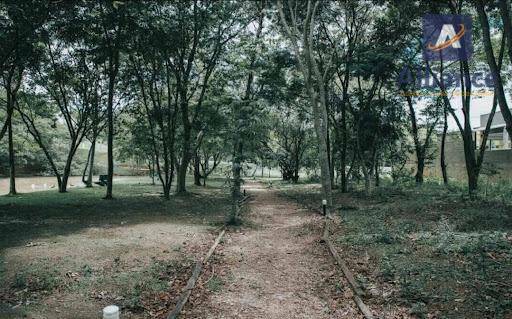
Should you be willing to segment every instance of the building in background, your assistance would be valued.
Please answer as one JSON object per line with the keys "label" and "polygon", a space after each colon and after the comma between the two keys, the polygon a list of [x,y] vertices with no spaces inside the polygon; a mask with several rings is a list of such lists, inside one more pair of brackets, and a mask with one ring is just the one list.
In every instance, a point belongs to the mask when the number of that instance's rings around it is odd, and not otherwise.
{"label": "building in background", "polygon": [[[496,112],[491,125],[491,129],[486,146],[486,150],[481,174],[486,176],[490,172],[498,172],[487,176],[491,179],[496,180],[505,179],[509,180],[512,179],[512,140],[507,134],[503,117],[501,112]],[[462,138],[459,131],[449,132],[447,136],[445,149],[448,178],[466,182],[467,176]],[[433,144],[436,148],[435,157],[431,162],[426,165],[424,173],[425,177],[430,177],[442,179],[442,175],[440,163],[441,135],[437,135]],[[480,116],[480,125],[474,129],[474,134],[475,148],[478,148],[481,142],[483,132],[490,114],[484,114]],[[414,174],[416,167],[416,158],[413,152],[409,161],[408,166]]]}
{"label": "building in background", "polygon": [[[506,129],[506,125],[501,112],[496,112],[493,118],[491,125],[491,129],[486,146],[486,149],[491,151],[502,150],[508,150],[512,148],[511,139],[508,135]],[[485,126],[489,118],[490,114],[484,114],[480,116],[480,127],[475,128],[476,136],[476,145],[480,145],[483,131],[485,130]]]}

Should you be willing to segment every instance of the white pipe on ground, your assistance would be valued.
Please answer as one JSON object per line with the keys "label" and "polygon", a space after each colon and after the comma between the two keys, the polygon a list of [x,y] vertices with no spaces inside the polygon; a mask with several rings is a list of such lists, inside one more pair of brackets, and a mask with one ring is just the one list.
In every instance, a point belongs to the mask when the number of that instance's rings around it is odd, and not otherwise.
{"label": "white pipe on ground", "polygon": [[114,305],[111,305],[104,308],[103,309],[103,319],[119,319],[119,307]]}

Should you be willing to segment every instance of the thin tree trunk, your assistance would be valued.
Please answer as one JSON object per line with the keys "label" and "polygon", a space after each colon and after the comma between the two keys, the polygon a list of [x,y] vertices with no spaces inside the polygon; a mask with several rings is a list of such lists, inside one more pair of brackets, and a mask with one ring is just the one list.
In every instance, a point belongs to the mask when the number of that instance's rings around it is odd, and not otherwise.
{"label": "thin tree trunk", "polygon": [[449,181],[447,170],[446,158],[445,153],[446,155],[445,149],[446,145],[447,131],[448,131],[447,114],[446,106],[444,106],[444,122],[442,136],[441,144],[440,161],[441,169],[442,173],[443,181],[445,185],[448,185]]}
{"label": "thin tree trunk", "polygon": [[164,199],[166,200],[170,200],[170,193],[171,185],[169,182],[166,186],[165,184],[163,188],[164,194]]}
{"label": "thin tree trunk", "polygon": [[[508,106],[506,99],[503,82],[498,65],[495,58],[491,40],[489,23],[482,0],[477,0],[476,5],[478,15],[482,29],[482,35],[487,61],[493,77],[493,81],[495,88],[495,93],[497,96],[501,112],[506,125],[506,129],[510,137],[512,137],[512,114]],[[512,40],[510,37],[508,40],[509,44]],[[501,0],[497,2],[504,1],[505,0]],[[508,52],[512,54],[511,51]],[[506,5],[504,5],[505,9]]]}
{"label": "thin tree trunk", "polygon": [[365,183],[365,193],[367,196],[371,196],[373,192],[373,186],[372,182],[373,178],[372,173],[373,169],[369,169],[363,165],[362,164],[362,169],[364,177]]}
{"label": "thin tree trunk", "polygon": [[111,73],[109,81],[109,87],[107,109],[107,119],[108,123],[107,142],[107,155],[108,159],[107,178],[107,187],[105,199],[113,199],[113,178],[114,170],[113,147],[114,124],[113,111],[114,83],[115,79]]}
{"label": "thin tree trunk", "polygon": [[[243,144],[241,140],[237,131],[234,135],[234,142],[235,147],[234,148],[232,170],[233,179],[231,192],[232,202],[230,222],[235,224],[240,220],[239,211],[239,201],[241,197],[241,164],[242,160]],[[235,107],[235,119],[239,118],[239,114],[240,112],[239,107]]]}
{"label": "thin tree trunk", "polygon": [[200,163],[200,159],[197,153],[197,151],[194,157],[194,185],[199,186],[201,186],[201,180]]}
{"label": "thin tree trunk", "polygon": [[95,154],[96,142],[96,138],[94,138],[91,144],[91,149],[89,161],[89,167],[88,176],[87,180],[86,187],[89,188],[93,187],[93,178],[94,164]]}
{"label": "thin tree trunk", "polygon": [[346,114],[346,103],[343,103],[341,112],[342,114],[341,118],[342,142],[340,155],[341,177],[341,189],[342,193],[347,193],[348,191],[347,183],[346,164],[347,144],[348,146],[347,139]]}
{"label": "thin tree trunk", "polygon": [[8,124],[12,116],[13,110],[14,112],[14,107],[8,107],[7,110],[7,114],[6,119],[3,126],[0,132],[0,141],[2,140],[4,136],[8,129]]}
{"label": "thin tree trunk", "polygon": [[59,188],[59,193],[63,193],[67,192],[67,188],[69,177],[71,173],[71,167],[73,159],[77,146],[76,141],[72,141],[70,151],[66,160],[66,162],[62,176],[62,182]]}
{"label": "thin tree trunk", "polygon": [[19,104],[17,109],[19,114],[26,127],[28,132],[34,139],[45,155],[51,168],[54,173],[57,180],[58,188],[59,189],[61,188],[62,182],[61,176],[49,150],[44,144],[40,133],[35,124],[33,119],[23,111]]}
{"label": "thin tree trunk", "polygon": [[[177,189],[176,187],[177,194],[181,194],[186,193],[186,178],[188,167],[190,162],[191,134],[191,127],[190,122],[188,116],[188,106],[186,101],[181,101],[181,109],[183,124],[182,156],[178,172],[177,179]],[[187,93],[185,92],[180,94],[182,99],[186,99]]]}
{"label": "thin tree trunk", "polygon": [[423,173],[426,153],[420,141],[416,116],[413,104],[412,97],[406,92],[404,92],[409,109],[410,117],[411,127],[417,160],[417,167],[415,177],[416,183],[419,185],[423,183]]}
{"label": "thin tree trunk", "polygon": [[375,186],[378,187],[380,186],[380,180],[379,167],[379,163],[378,158],[375,162],[375,169],[374,167],[375,173]]}
{"label": "thin tree trunk", "polygon": [[[8,141],[9,175],[10,182],[9,193],[11,195],[17,194],[16,187],[15,159],[15,154],[13,136],[13,127],[12,122],[14,113],[14,109],[16,104],[16,95],[18,91],[21,84],[22,79],[23,69],[20,69],[18,73],[19,77],[13,88],[12,86],[14,78],[15,69],[15,65],[14,67],[10,69],[6,83],[4,85],[6,96],[7,101],[6,105],[7,109],[7,116],[6,123],[3,129],[7,128],[8,136]],[[1,134],[5,134],[5,132]]]}
{"label": "thin tree trunk", "polygon": [[[240,119],[242,119],[242,105],[250,101],[252,92],[252,86],[254,78],[254,67],[256,59],[256,51],[252,51],[250,57],[249,71],[245,88],[245,92],[243,97],[241,103],[234,103],[234,122],[236,126],[233,136],[234,148],[233,148],[232,171],[233,179],[231,193],[231,200],[232,202],[230,222],[234,223],[238,223],[240,219],[239,213],[240,213],[239,201],[241,197],[241,175],[243,151],[243,142],[240,136],[240,132],[244,129],[240,125],[244,125]],[[255,40],[259,41],[262,31],[265,12],[265,0],[260,2],[258,25],[255,36]]]}
{"label": "thin tree trunk", "polygon": [[10,183],[9,194],[12,195],[16,195],[17,193],[16,189],[15,170],[15,159],[13,137],[12,116],[10,116],[7,121],[8,137],[9,160],[9,171]]}
{"label": "thin tree trunk", "polygon": [[500,10],[500,14],[502,18],[503,26],[503,32],[505,33],[502,35],[508,39],[507,44],[507,50],[509,58],[509,61],[512,61],[512,22],[510,13],[510,9],[511,5],[509,0],[499,0],[498,2]]}
{"label": "thin tree trunk", "polygon": [[326,145],[327,143],[327,152],[329,167],[329,173],[331,188],[334,188],[334,154],[334,150],[332,146],[331,148],[331,139],[329,129],[329,120],[327,124]]}
{"label": "thin tree trunk", "polygon": [[423,184],[424,180],[424,171],[425,163],[425,159],[423,156],[418,158],[417,167],[417,171],[415,177],[416,183],[419,185]]}
{"label": "thin tree trunk", "polygon": [[[91,148],[90,146],[87,156],[87,160],[82,173],[82,183],[86,185],[86,188],[88,182],[86,178],[87,173],[89,168],[89,164],[91,155]],[[60,186],[59,187],[60,189]]]}
{"label": "thin tree trunk", "polygon": [[152,185],[155,185],[155,156],[156,155],[152,154],[152,159],[150,172],[152,181]]}

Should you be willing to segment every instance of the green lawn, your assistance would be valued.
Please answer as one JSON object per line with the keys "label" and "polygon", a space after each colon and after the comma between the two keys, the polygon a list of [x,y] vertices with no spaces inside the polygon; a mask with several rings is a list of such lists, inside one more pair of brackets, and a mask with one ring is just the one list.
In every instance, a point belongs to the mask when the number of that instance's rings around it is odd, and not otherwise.
{"label": "green lawn", "polygon": [[[469,200],[462,189],[454,188],[448,189],[436,184],[429,184],[419,187],[412,184],[399,186],[389,185],[378,188],[375,194],[369,198],[360,192],[348,194],[335,193],[334,199],[336,210],[343,222],[334,228],[332,237],[341,253],[354,271],[359,282],[369,293],[369,304],[383,314],[396,307],[404,307],[409,313],[421,318],[431,315],[440,318],[508,318],[512,313],[512,207],[503,200]],[[317,206],[320,201],[319,188],[312,185],[293,185],[280,184],[281,193],[304,204]]]}
{"label": "green lawn", "polygon": [[218,207],[227,208],[229,204],[223,190],[219,188],[223,185],[224,179],[210,179],[206,188],[189,185],[189,194],[166,201],[160,196],[162,187],[134,182],[114,186],[114,200],[110,201],[102,199],[105,193],[105,188],[101,187],[73,189],[63,195],[55,190],[29,193],[13,196],[0,196],[0,249],[28,243],[33,239],[43,236],[65,235],[87,227],[97,226],[142,223],[156,221],[191,222],[202,222],[205,218],[211,223],[223,223],[225,215],[225,210]]}

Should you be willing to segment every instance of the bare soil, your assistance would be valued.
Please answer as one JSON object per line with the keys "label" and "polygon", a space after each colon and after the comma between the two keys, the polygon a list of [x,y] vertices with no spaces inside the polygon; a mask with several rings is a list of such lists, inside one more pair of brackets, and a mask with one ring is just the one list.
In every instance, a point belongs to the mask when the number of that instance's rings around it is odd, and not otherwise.
{"label": "bare soil", "polygon": [[346,281],[336,267],[326,248],[320,241],[322,223],[321,216],[300,208],[297,204],[277,195],[277,192],[260,184],[252,183],[245,188],[252,197],[246,219],[248,225],[235,232],[230,232],[216,253],[216,257],[207,273],[203,275],[197,289],[183,312],[182,318],[362,318],[352,298],[352,293]]}

